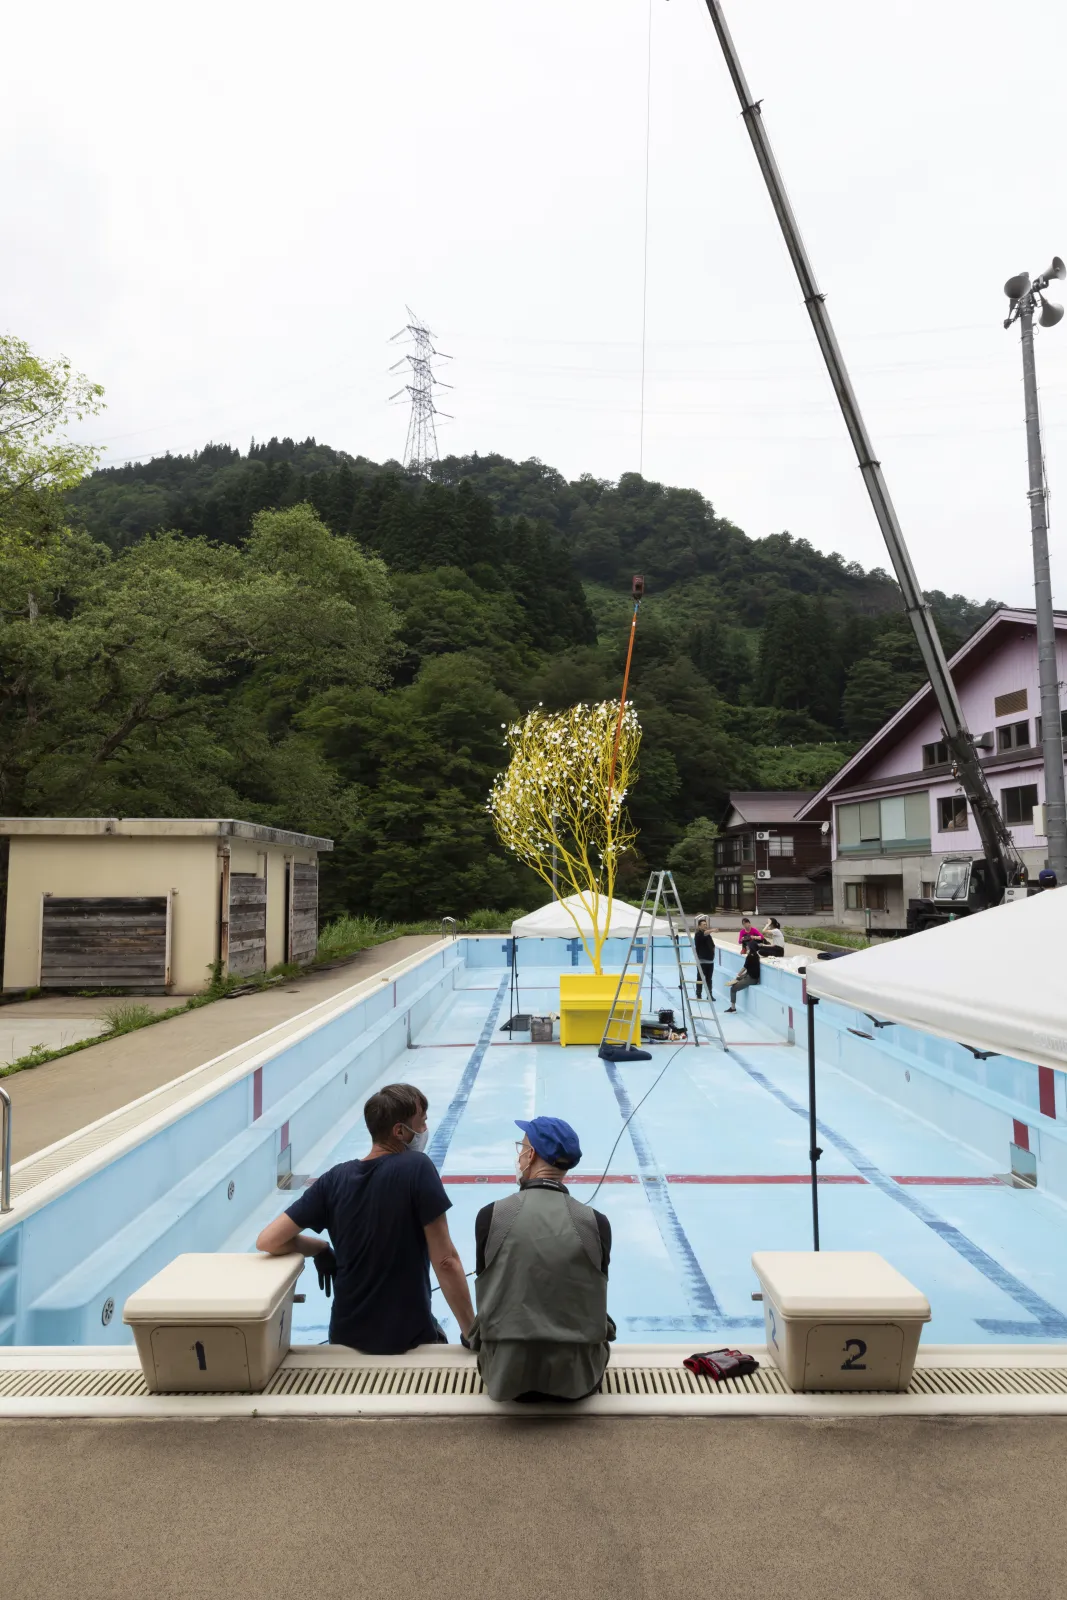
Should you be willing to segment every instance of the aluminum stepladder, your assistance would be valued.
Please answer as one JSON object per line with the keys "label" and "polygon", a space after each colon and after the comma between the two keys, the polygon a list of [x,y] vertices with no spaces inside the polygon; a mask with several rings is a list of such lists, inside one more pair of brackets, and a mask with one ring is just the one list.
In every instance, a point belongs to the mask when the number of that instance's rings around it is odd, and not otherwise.
{"label": "aluminum stepladder", "polygon": [[[638,1007],[622,994],[636,961],[635,948],[641,940],[641,949],[637,996],[642,994],[657,921],[661,918],[666,921],[677,968],[683,1025],[690,1041],[697,1046],[717,1043],[728,1054],[728,1049],[715,1005],[709,998],[697,998],[696,987],[705,983],[672,872],[665,870],[650,874],[625,959],[599,1051],[614,1059],[627,1059],[627,1052],[640,1052],[641,1040],[633,1038],[638,1026]],[[647,1053],[629,1058],[651,1059]]]}

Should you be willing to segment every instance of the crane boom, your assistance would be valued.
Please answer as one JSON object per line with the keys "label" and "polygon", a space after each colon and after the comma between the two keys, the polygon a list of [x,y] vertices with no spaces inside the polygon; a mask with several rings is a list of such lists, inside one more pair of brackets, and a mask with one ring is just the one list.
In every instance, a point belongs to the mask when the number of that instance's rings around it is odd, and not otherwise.
{"label": "crane boom", "polygon": [[719,0],[705,0],[730,73],[751,142],[802,291],[804,301],[847,428],[854,447],[862,475],[898,581],[940,715],[958,779],[970,804],[995,889],[1002,892],[1013,880],[1020,860],[980,765],[974,741],[968,729],[930,607],[922,594],[881,469],[868,434],[823,297],[818,286],[765,129],[759,102],[753,100]]}

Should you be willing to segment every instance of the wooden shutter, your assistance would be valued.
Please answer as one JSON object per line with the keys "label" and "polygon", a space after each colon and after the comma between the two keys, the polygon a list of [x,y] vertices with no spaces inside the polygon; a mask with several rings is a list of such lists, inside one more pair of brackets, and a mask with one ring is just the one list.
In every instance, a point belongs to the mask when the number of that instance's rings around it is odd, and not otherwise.
{"label": "wooden shutter", "polygon": [[292,867],[290,894],[289,958],[292,962],[307,963],[313,959],[317,946],[318,924],[318,864],[295,862]]}
{"label": "wooden shutter", "polygon": [[72,897],[44,896],[42,903],[41,946],[41,988],[122,987],[163,989],[169,985],[170,895],[142,897]]}
{"label": "wooden shutter", "polygon": [[230,872],[229,943],[228,971],[239,974],[249,974],[265,970],[266,961],[266,879],[252,873]]}

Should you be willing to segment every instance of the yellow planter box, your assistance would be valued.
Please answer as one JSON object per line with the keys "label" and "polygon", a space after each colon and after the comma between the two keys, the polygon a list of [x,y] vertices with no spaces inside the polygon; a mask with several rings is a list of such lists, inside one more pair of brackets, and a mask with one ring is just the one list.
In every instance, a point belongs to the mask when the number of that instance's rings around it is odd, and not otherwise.
{"label": "yellow planter box", "polygon": [[[619,974],[604,974],[573,973],[560,976],[560,1042],[562,1046],[578,1044],[600,1044],[619,984]],[[641,1004],[638,995],[639,973],[626,975],[620,997],[620,1009],[626,1019],[630,1020],[636,1007],[634,1030],[635,1042],[640,1043]]]}

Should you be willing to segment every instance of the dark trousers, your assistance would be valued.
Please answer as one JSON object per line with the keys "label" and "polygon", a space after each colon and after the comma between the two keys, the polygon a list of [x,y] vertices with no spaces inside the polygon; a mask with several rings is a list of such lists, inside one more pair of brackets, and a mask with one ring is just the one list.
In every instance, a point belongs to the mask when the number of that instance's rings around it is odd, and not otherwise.
{"label": "dark trousers", "polygon": [[713,962],[700,962],[696,986],[696,998],[701,1000],[703,983],[707,983],[709,1001],[713,1000],[713,984],[714,966]]}

